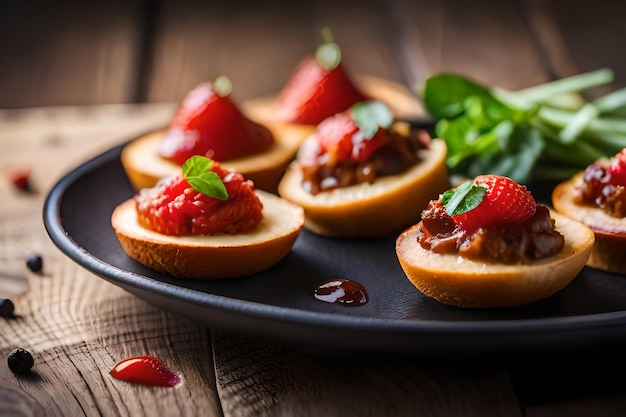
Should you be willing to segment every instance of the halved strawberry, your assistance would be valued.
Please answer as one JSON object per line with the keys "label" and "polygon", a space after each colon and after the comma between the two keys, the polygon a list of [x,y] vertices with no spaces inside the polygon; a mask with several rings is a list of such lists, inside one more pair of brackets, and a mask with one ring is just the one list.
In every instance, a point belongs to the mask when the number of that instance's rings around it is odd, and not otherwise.
{"label": "halved strawberry", "polygon": [[458,226],[470,234],[482,227],[502,224],[502,225],[519,223],[527,219],[536,212],[536,201],[524,185],[520,185],[510,178],[496,175],[480,175],[473,180],[443,194],[443,203],[448,213]]}
{"label": "halved strawberry", "polygon": [[288,122],[312,125],[317,125],[328,117],[345,110],[354,104],[367,98],[352,81],[341,64],[341,52],[338,45],[332,41],[332,36],[329,31],[324,31],[325,41],[318,47],[315,56],[309,56],[301,62],[279,95],[279,111],[281,119]]}
{"label": "halved strawberry", "polygon": [[212,83],[201,83],[188,93],[184,99],[181,106],[171,123],[159,147],[158,151],[161,156],[181,165],[192,156],[197,155],[206,156],[217,161],[223,161],[246,155],[262,152],[268,149],[273,143],[274,139],[269,129],[251,120],[243,114],[230,98],[232,85],[226,77],[219,77]]}
{"label": "halved strawberry", "polygon": [[611,158],[607,171],[609,175],[609,184],[614,185],[619,185],[626,186],[626,148],[625,148]]}
{"label": "halved strawberry", "polygon": [[328,155],[329,160],[336,162],[348,161],[365,162],[370,158],[371,154],[386,143],[386,130],[390,127],[393,117],[391,111],[382,103],[375,101],[366,101],[354,105],[349,109],[326,119],[319,124],[315,133],[316,147],[311,147],[311,151],[317,155],[302,155],[303,158],[314,158],[322,154]]}

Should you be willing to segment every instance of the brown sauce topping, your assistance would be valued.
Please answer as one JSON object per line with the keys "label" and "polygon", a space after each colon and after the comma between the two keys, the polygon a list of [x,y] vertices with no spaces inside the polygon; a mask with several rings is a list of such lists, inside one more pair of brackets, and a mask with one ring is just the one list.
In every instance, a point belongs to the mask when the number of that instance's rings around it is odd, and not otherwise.
{"label": "brown sauce topping", "polygon": [[314,296],[318,300],[330,303],[337,303],[349,306],[361,306],[367,303],[369,298],[365,288],[361,283],[346,279],[335,279],[322,284],[316,288]]}
{"label": "brown sauce topping", "polygon": [[372,153],[371,157],[365,162],[351,160],[345,161],[334,161],[325,154],[320,155],[311,163],[304,163],[300,161],[303,176],[302,187],[313,195],[321,192],[367,182],[371,183],[380,177],[397,174],[403,172],[420,161],[417,150],[426,149],[430,137],[424,138],[425,132],[416,133],[411,131],[407,136],[391,130],[385,132],[385,144]]}
{"label": "brown sauce topping", "polygon": [[598,163],[590,165],[585,169],[583,179],[583,184],[579,187],[580,199],[579,203],[594,205],[600,208],[609,215],[614,217],[621,218],[626,217],[626,187],[619,185],[614,185],[610,183],[610,174],[604,166]]}
{"label": "brown sauce topping", "polygon": [[447,214],[440,200],[432,201],[422,215],[422,221],[419,226],[418,241],[422,247],[437,253],[452,253],[456,252],[461,256],[472,259],[505,263],[523,263],[553,255],[561,251],[564,246],[564,237],[555,229],[554,222],[546,205],[538,204],[534,215],[519,224],[502,225],[479,229],[470,236],[457,226],[451,216]]}

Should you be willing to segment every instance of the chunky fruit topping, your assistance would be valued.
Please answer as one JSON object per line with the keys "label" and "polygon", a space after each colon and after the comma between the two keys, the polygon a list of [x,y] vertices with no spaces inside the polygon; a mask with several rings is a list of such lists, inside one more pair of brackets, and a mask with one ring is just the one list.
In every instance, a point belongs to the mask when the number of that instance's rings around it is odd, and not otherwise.
{"label": "chunky fruit topping", "polygon": [[403,171],[418,161],[417,150],[426,148],[428,141],[410,131],[400,132],[398,124],[393,125],[393,115],[387,106],[377,101],[365,101],[353,105],[350,109],[330,117],[319,124],[315,133],[305,141],[298,153],[298,163],[303,173],[303,188],[312,194],[331,189],[348,186],[364,182],[371,182],[381,176],[395,174]]}
{"label": "chunky fruit topping", "polygon": [[228,78],[222,76],[217,78],[213,83],[201,83],[186,95],[181,106],[171,123],[158,149],[159,154],[163,157],[181,165],[193,155],[205,156],[217,161],[224,161],[243,156],[260,153],[271,147],[274,141],[273,136],[269,129],[251,120],[243,114],[231,99],[232,84]]}
{"label": "chunky fruit topping", "polygon": [[547,206],[535,203],[534,199],[524,186],[518,184],[509,178],[495,175],[483,175],[454,189],[447,191],[437,200],[433,200],[423,212],[419,228],[418,239],[421,246],[438,253],[458,252],[463,257],[507,263],[514,263],[551,256],[561,251],[564,245],[564,238],[556,229]]}
{"label": "chunky fruit topping", "polygon": [[345,110],[354,104],[367,98],[352,81],[346,72],[341,62],[341,52],[339,46],[333,42],[331,32],[327,29],[322,32],[326,41],[318,47],[315,56],[306,57],[299,65],[279,95],[279,114],[281,119],[288,122],[312,125],[316,125],[328,117]]}
{"label": "chunky fruit topping", "polygon": [[162,234],[178,236],[187,235],[209,235],[221,232],[232,234],[245,233],[255,228],[263,220],[262,204],[255,192],[253,182],[244,180],[241,174],[223,168],[219,163],[200,156],[194,156],[183,164],[183,174],[163,180],[153,188],[141,190],[135,198],[137,205],[138,221],[144,227]]}
{"label": "chunky fruit topping", "polygon": [[579,188],[581,202],[596,205],[610,215],[614,217],[626,217],[626,148],[618,153],[607,161],[599,161],[588,166],[585,170],[583,176],[583,183]]}
{"label": "chunky fruit topping", "polygon": [[496,175],[482,175],[475,178],[473,182],[467,182],[455,189],[447,191],[441,198],[446,211],[460,228],[471,234],[479,228],[502,224],[511,224],[521,222],[532,216],[536,208],[536,202],[525,186],[518,184],[510,178]]}

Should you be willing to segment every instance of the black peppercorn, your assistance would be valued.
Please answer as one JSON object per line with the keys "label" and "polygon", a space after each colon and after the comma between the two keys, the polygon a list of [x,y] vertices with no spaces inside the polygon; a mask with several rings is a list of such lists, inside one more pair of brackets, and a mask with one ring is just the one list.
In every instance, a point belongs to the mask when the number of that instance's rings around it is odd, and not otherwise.
{"label": "black peppercorn", "polygon": [[4,298],[0,298],[0,317],[3,317],[8,318],[13,317],[15,308],[13,302],[9,299]]}
{"label": "black peppercorn", "polygon": [[8,366],[11,371],[15,373],[26,373],[30,371],[34,364],[34,359],[30,352],[22,348],[17,348],[9,353],[7,360]]}
{"label": "black peppercorn", "polygon": [[28,253],[26,257],[26,264],[29,269],[34,272],[37,272],[41,270],[43,266],[43,261],[41,256],[37,254],[33,253]]}

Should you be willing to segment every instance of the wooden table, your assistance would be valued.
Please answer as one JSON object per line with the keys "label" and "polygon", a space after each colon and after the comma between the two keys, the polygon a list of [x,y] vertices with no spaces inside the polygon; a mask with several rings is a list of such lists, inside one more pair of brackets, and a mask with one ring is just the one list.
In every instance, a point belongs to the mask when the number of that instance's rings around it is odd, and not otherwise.
{"label": "wooden table", "polygon": [[[428,362],[421,358],[332,358],[308,354],[280,345],[208,328],[203,324],[165,312],[98,278],[69,260],[50,242],[41,220],[45,194],[63,174],[87,159],[134,136],[167,123],[184,92],[196,82],[227,72],[234,80],[240,99],[277,92],[297,61],[317,43],[320,24],[330,25],[345,51],[345,58],[355,70],[409,84],[440,70],[454,70],[502,87],[519,88],[576,72],[607,66],[614,68],[618,87],[626,75],[621,20],[623,6],[617,2],[562,2],[434,1],[411,2],[306,2],[290,7],[278,2],[251,3],[242,8],[171,2],[133,3],[148,15],[113,3],[88,13],[47,9],[51,21],[38,14],[23,22],[59,29],[38,40],[22,33],[15,36],[30,47],[45,38],[47,48],[11,55],[18,50],[0,35],[0,52],[5,57],[0,72],[0,126],[0,297],[14,299],[18,318],[0,320],[0,357],[19,345],[34,353],[35,365],[31,376],[15,376],[4,362],[0,366],[0,415],[38,416],[193,416],[390,416],[623,416],[626,405],[625,361],[616,353],[588,352],[536,362],[480,363],[457,366]],[[185,383],[177,389],[150,388],[114,380],[107,373],[118,360],[140,354],[152,354],[183,375]],[[17,191],[8,179],[9,172],[30,168],[33,192]],[[24,261],[27,251],[42,254],[44,265],[42,273],[29,272]],[[138,15],[148,27],[133,25]],[[149,52],[141,49],[148,40],[152,40]],[[17,11],[28,15],[28,5]],[[145,60],[137,64],[138,51]]]}

